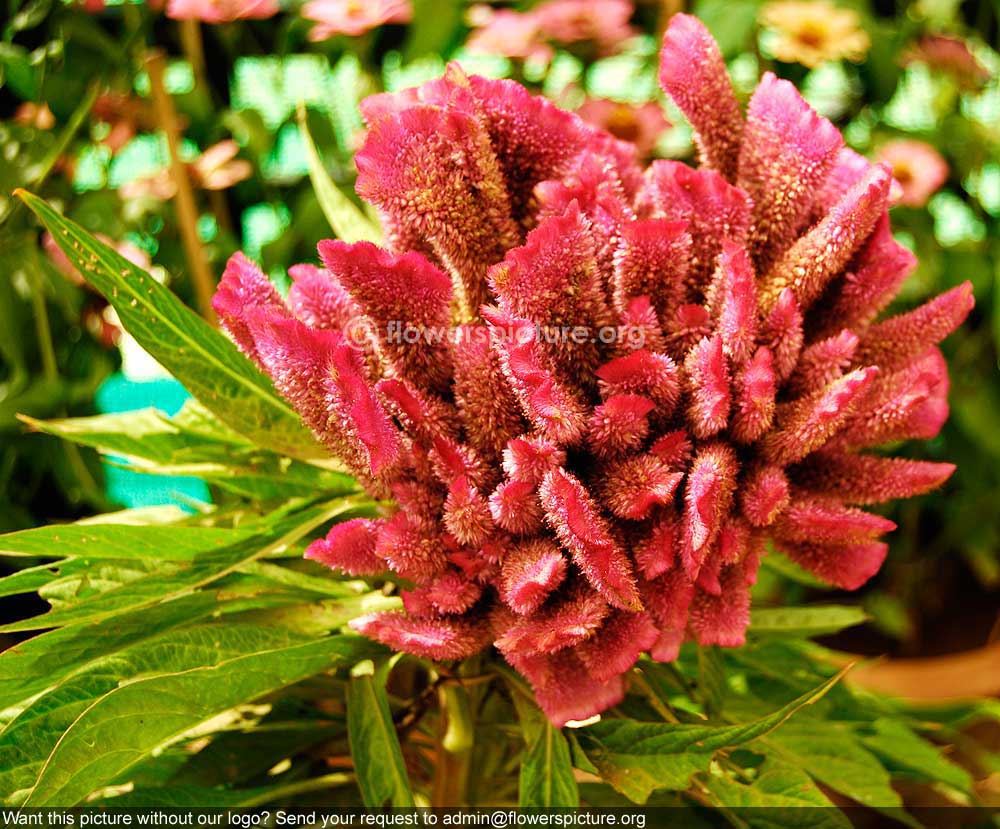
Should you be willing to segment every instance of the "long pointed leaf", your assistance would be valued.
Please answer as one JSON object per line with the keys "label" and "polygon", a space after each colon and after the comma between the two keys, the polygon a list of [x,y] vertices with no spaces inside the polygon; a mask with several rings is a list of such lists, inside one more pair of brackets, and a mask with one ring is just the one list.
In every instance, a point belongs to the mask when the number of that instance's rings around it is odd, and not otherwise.
{"label": "long pointed leaf", "polygon": [[378,809],[388,803],[395,807],[413,806],[414,802],[399,742],[392,719],[384,686],[384,678],[378,679],[370,672],[361,672],[351,677],[347,691],[347,718],[349,741],[358,784],[365,806]]}
{"label": "long pointed leaf", "polygon": [[232,429],[259,445],[297,457],[322,457],[325,453],[294,412],[275,392],[269,381],[245,358],[227,338],[188,308],[172,293],[144,271],[58,213],[42,199],[21,189],[15,192],[38,217],[73,264],[114,307],[125,329],[200,401]]}
{"label": "long pointed leaf", "polygon": [[369,241],[377,244],[382,241],[381,233],[355,204],[337,188],[327,172],[307,126],[305,108],[300,105],[298,109],[298,122],[305,149],[310,179],[322,210],[337,238],[350,243],[361,241]]}

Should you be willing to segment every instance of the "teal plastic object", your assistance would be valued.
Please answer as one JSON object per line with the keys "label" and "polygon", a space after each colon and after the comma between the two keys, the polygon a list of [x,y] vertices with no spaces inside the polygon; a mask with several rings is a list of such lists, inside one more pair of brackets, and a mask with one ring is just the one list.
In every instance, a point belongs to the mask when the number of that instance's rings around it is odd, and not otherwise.
{"label": "teal plastic object", "polygon": [[[166,476],[146,474],[122,468],[114,463],[106,463],[104,467],[106,482],[106,493],[109,499],[128,508],[168,505],[176,505],[194,512],[192,502],[211,503],[211,498],[207,485],[198,478],[186,476]],[[120,373],[109,377],[99,388],[96,395],[97,409],[103,413],[120,413],[154,406],[169,416],[178,412],[190,395],[180,383],[172,379],[160,379],[140,382],[132,381]],[[108,456],[114,462],[125,461]]]}

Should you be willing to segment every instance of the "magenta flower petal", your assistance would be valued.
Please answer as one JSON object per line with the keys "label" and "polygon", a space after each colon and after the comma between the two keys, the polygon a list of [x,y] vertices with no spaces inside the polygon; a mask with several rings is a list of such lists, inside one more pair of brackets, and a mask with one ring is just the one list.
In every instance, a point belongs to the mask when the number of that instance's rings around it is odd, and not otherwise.
{"label": "magenta flower petal", "polygon": [[753,250],[758,263],[767,264],[786,249],[806,222],[813,208],[816,192],[835,163],[843,143],[841,135],[830,122],[813,111],[792,84],[768,72],[764,75],[750,101],[739,159],[738,184],[753,197]]}
{"label": "magenta flower petal", "polygon": [[503,529],[516,535],[529,535],[541,529],[544,518],[535,483],[522,480],[509,480],[500,484],[489,497],[489,509],[494,522]]}
{"label": "magenta flower petal", "polygon": [[879,570],[887,554],[888,547],[884,542],[870,541],[838,545],[829,545],[812,542],[789,542],[778,540],[779,549],[807,570],[826,582],[846,590],[857,590]]}
{"label": "magenta flower petal", "polygon": [[305,551],[305,558],[311,559],[330,568],[339,570],[351,576],[370,575],[385,571],[387,564],[376,555],[376,540],[382,522],[368,519],[355,519],[333,525],[326,537],[312,542]]}
{"label": "magenta flower petal", "polygon": [[319,243],[319,252],[325,266],[365,315],[374,323],[379,351],[395,372],[417,384],[438,390],[447,389],[452,372],[449,342],[446,333],[450,327],[450,305],[452,286],[447,276],[418,253],[394,255],[366,241],[351,245],[339,241],[327,240]]}
{"label": "magenta flower petal", "polygon": [[622,701],[625,691],[624,683],[620,675],[602,682],[593,676],[579,657],[570,648],[551,655],[507,656],[512,665],[529,679],[535,692],[538,703],[554,726],[561,727],[571,720],[584,720]]}
{"label": "magenta flower petal", "polygon": [[363,312],[340,283],[328,271],[309,264],[299,264],[288,269],[293,281],[288,293],[288,303],[296,317],[313,328],[331,328],[343,331],[353,322],[362,318]]}
{"label": "magenta flower petal", "polygon": [[684,511],[681,535],[681,558],[685,571],[691,579],[695,578],[719,531],[731,505],[738,468],[735,452],[725,443],[705,444],[694,458],[687,479],[687,484],[684,494]]}
{"label": "magenta flower petal", "polygon": [[688,119],[694,128],[702,162],[733,179],[743,128],[743,118],[719,48],[701,21],[690,15],[676,14],[671,19],[663,40],[659,78],[662,87]]}
{"label": "magenta flower petal", "polygon": [[841,271],[871,232],[887,205],[891,178],[887,170],[881,166],[875,167],[834,206],[818,224],[801,237],[772,265],[763,281],[761,294],[764,306],[769,309],[784,288],[792,288],[801,308],[808,308],[820,295],[831,279]]}
{"label": "magenta flower petal", "polygon": [[773,523],[779,514],[790,501],[790,492],[788,479],[781,467],[774,465],[760,465],[747,473],[739,494],[742,513],[754,527],[765,527]]}
{"label": "magenta flower petal", "polygon": [[796,473],[795,477],[811,490],[837,497],[854,504],[873,504],[927,493],[942,485],[956,469],[953,464],[837,452],[820,452],[812,456]]}
{"label": "magenta flower petal", "polygon": [[619,517],[637,520],[646,518],[655,507],[672,503],[674,493],[683,477],[683,473],[673,471],[671,466],[651,454],[634,456],[613,462],[607,468],[599,487],[602,502],[610,512]]}
{"label": "magenta flower petal", "polygon": [[567,575],[567,561],[557,546],[549,541],[531,540],[513,547],[505,556],[501,569],[499,589],[502,600],[516,612],[523,615],[532,614],[560,585]]}
{"label": "magenta flower petal", "polygon": [[698,438],[704,439],[715,435],[725,427],[729,417],[731,401],[731,388],[728,362],[725,356],[722,336],[718,335],[711,338],[702,339],[689,353],[684,367],[688,378],[690,395],[689,418],[692,433]]}
{"label": "magenta flower petal", "polygon": [[570,552],[574,561],[597,591],[611,604],[624,610],[637,610],[642,608],[633,572],[626,555],[617,542],[611,537],[607,523],[579,480],[563,470],[557,470],[547,474],[542,483],[540,493],[547,520],[564,548]]}
{"label": "magenta flower petal", "polygon": [[884,368],[897,368],[942,340],[962,323],[975,304],[971,282],[967,281],[914,310],[877,323],[868,328],[862,336],[855,361],[879,365]]}
{"label": "magenta flower petal", "polygon": [[284,311],[286,307],[273,284],[261,270],[241,253],[237,252],[230,257],[212,301],[212,306],[222,326],[244,354],[260,366],[262,365],[255,341],[245,317],[249,309],[268,308]]}
{"label": "magenta flower petal", "polygon": [[398,611],[388,611],[358,617],[349,623],[353,629],[390,647],[432,659],[443,660],[462,659],[476,653],[489,643],[489,628],[485,623],[472,621],[463,617],[417,618]]}

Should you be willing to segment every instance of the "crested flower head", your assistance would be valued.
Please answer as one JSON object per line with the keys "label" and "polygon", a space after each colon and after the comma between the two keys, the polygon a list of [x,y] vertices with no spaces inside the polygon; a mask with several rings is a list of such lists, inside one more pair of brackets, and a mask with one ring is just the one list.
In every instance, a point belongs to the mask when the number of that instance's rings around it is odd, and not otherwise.
{"label": "crested flower head", "polygon": [[657,160],[643,170],[633,147],[509,81],[467,77],[457,66],[418,89],[369,99],[363,106],[370,130],[358,158],[358,193],[377,206],[387,244],[321,242],[322,268],[299,265],[286,303],[254,264],[237,254],[230,262],[214,303],[220,319],[243,351],[267,373],[325,445],[349,465],[369,491],[398,505],[380,518],[337,525],[307,551],[310,557],[351,575],[395,573],[413,586],[403,591],[403,610],[362,617],[352,626],[388,645],[424,657],[456,660],[494,646],[530,683],[554,724],[596,714],[624,698],[626,672],[641,654],[672,661],[685,639],[707,645],[740,646],[749,621],[750,589],[769,543],[818,577],[843,589],[856,589],[881,567],[891,523],[864,507],[932,490],[950,476],[952,465],[891,458],[871,451],[884,444],[935,435],[947,413],[947,373],[937,344],[962,321],[973,303],[968,282],[901,316],[881,317],[915,262],[893,238],[887,217],[892,173],[846,149],[836,128],[809,108],[790,83],[765,75],[743,114],[717,46],[697,19],[678,14],[665,35],[660,81],[695,129],[702,166]]}
{"label": "crested flower head", "polygon": [[888,142],[881,147],[877,154],[878,161],[888,164],[901,189],[900,204],[913,207],[921,207],[947,180],[949,170],[947,162],[933,146],[921,141],[910,139],[902,139]]}
{"label": "crested flower head", "polygon": [[870,46],[870,40],[866,32],[859,27],[859,16],[854,10],[837,8],[826,0],[778,0],[764,6],[760,15],[761,23],[774,34],[768,45],[773,55],[781,61],[815,67],[826,61],[844,59],[862,61]]}

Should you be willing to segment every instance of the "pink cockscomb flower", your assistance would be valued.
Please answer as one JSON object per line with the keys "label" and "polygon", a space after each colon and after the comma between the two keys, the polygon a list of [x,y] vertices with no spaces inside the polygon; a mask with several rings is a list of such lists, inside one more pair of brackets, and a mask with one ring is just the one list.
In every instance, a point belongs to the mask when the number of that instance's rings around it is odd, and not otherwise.
{"label": "pink cockscomb flower", "polygon": [[242,19],[264,19],[272,17],[280,11],[280,7],[275,0],[169,0],[166,15],[174,19],[193,19],[212,24],[227,23]]}
{"label": "pink cockscomb flower", "polygon": [[408,23],[412,18],[412,8],[410,0],[311,0],[302,7],[302,17],[317,22],[308,35],[312,41],[326,40],[339,35],[358,36],[374,28],[389,23]]}
{"label": "pink cockscomb flower", "polygon": [[588,123],[606,130],[617,138],[634,144],[641,159],[648,157],[654,148],[660,135],[670,126],[659,103],[653,101],[638,105],[605,99],[589,98],[577,109],[577,113]]}
{"label": "pink cockscomb flower", "polygon": [[900,204],[913,207],[920,207],[926,204],[929,198],[944,184],[948,177],[949,169],[947,162],[933,146],[921,141],[909,139],[889,141],[881,147],[876,155],[878,161],[889,165],[894,178],[899,184],[901,189]]}
{"label": "pink cockscomb flower", "polygon": [[238,254],[230,261],[214,303],[220,320],[244,353],[265,371],[326,446],[350,467],[373,496],[393,498],[395,511],[335,526],[307,555],[353,576],[391,572],[408,582],[401,610],[356,618],[354,628],[399,650],[435,659],[459,659],[493,647],[531,682],[541,706],[556,725],[594,715],[623,699],[627,672],[643,652],[660,661],[674,660],[683,641],[738,647],[749,623],[750,591],[768,542],[820,578],[843,589],[856,589],[880,569],[892,523],[865,507],[935,489],[952,473],[951,464],[893,458],[871,450],[882,445],[936,434],[947,414],[948,375],[937,344],[963,320],[973,303],[969,282],[899,316],[880,317],[915,264],[913,255],[893,240],[887,215],[892,173],[848,150],[834,126],[811,110],[792,85],[767,73],[742,112],[718,48],[700,21],[678,14],[664,36],[660,81],[696,130],[701,167],[661,159],[642,169],[633,147],[509,81],[467,76],[456,66],[419,89],[368,99],[362,107],[370,129],[358,158],[358,193],[379,209],[387,244],[320,242],[321,267],[298,266],[286,302],[257,267]]}

